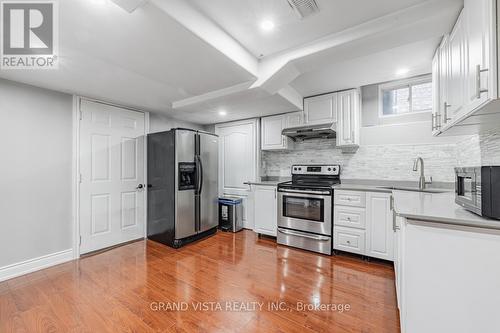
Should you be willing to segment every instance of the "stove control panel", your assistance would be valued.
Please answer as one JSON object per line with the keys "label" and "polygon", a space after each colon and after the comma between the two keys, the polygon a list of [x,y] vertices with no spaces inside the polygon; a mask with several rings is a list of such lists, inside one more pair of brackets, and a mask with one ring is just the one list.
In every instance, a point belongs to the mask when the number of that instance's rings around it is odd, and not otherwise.
{"label": "stove control panel", "polygon": [[292,175],[329,175],[338,176],[340,173],[340,165],[293,165],[291,169]]}

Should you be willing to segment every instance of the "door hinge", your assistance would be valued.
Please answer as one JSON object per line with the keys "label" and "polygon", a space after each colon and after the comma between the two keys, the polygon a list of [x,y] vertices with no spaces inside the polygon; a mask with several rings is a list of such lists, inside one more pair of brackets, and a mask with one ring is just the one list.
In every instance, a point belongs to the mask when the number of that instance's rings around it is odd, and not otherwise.
{"label": "door hinge", "polygon": [[81,172],[79,175],[79,183],[82,183],[82,179],[83,179]]}
{"label": "door hinge", "polygon": [[82,110],[79,110],[79,119],[82,120],[83,120],[83,114]]}
{"label": "door hinge", "polygon": [[81,246],[82,242],[82,238],[83,237],[79,236],[79,246]]}

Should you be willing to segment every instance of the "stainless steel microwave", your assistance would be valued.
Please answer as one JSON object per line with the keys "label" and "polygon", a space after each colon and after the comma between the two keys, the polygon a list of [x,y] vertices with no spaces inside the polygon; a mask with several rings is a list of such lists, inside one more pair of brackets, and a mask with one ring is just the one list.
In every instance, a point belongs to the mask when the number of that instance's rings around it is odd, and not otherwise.
{"label": "stainless steel microwave", "polygon": [[482,216],[496,219],[500,219],[500,166],[484,166],[482,167],[471,167],[455,168],[455,202],[470,211]]}

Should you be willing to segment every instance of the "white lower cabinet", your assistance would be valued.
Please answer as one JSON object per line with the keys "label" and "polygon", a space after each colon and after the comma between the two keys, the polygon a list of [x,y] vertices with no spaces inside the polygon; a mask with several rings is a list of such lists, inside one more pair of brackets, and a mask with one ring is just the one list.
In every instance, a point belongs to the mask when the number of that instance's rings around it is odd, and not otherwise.
{"label": "white lower cabinet", "polygon": [[256,185],[253,192],[254,204],[254,232],[271,236],[277,236],[277,186],[262,186]]}
{"label": "white lower cabinet", "polygon": [[466,333],[473,332],[490,333],[499,332],[500,320],[498,313],[500,306],[500,260],[497,254],[500,253],[500,230],[476,228],[400,218],[400,228],[397,232],[396,277],[397,294],[400,311],[401,333],[439,333],[443,332]]}
{"label": "white lower cabinet", "polygon": [[367,193],[366,200],[366,211],[367,215],[366,220],[367,229],[366,248],[366,255],[372,257],[388,260],[393,260],[394,246],[393,216],[391,206],[391,193]]}
{"label": "white lower cabinet", "polygon": [[365,231],[363,230],[352,228],[342,227],[334,226],[334,239],[335,249],[348,252],[360,254],[364,255],[365,251]]}
{"label": "white lower cabinet", "polygon": [[338,226],[342,226],[351,228],[355,228],[364,230],[366,227],[366,208],[355,207],[341,206],[339,205],[334,207],[335,225]]}
{"label": "white lower cabinet", "polygon": [[391,261],[394,261],[394,237],[391,201],[391,194],[387,193],[337,190],[334,196],[334,249],[378,258]]}

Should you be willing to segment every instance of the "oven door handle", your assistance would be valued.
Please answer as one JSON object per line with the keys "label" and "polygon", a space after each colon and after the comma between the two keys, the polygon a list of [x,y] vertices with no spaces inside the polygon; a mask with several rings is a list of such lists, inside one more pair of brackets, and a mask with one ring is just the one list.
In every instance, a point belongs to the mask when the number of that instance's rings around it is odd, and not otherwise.
{"label": "oven door handle", "polygon": [[331,194],[330,193],[329,191],[307,191],[288,189],[281,189],[280,192],[287,193],[292,193],[309,194],[327,195]]}
{"label": "oven door handle", "polygon": [[278,232],[287,235],[295,236],[307,238],[320,241],[327,241],[330,239],[329,237],[312,235],[299,232],[295,232],[281,229],[278,229]]}

